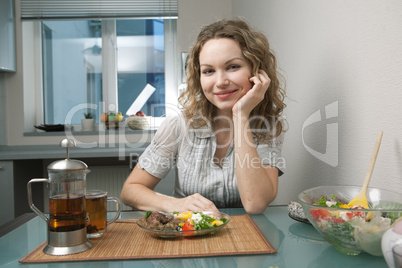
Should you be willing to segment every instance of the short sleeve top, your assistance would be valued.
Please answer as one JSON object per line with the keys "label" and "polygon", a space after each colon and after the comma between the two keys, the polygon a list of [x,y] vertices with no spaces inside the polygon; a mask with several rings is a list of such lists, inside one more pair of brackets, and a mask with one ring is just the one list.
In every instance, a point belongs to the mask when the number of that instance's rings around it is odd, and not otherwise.
{"label": "short sleeve top", "polygon": [[[175,184],[173,196],[178,197],[183,197],[198,193],[212,201],[218,208],[231,207],[242,207],[240,196],[237,185],[235,166],[234,142],[232,142],[222,163],[222,168],[213,162],[216,146],[216,138],[210,126],[197,129],[191,128],[182,115],[168,116],[159,128],[150,144],[139,158],[139,166],[157,178],[163,179],[172,168],[176,168]],[[261,163],[277,167],[280,175],[284,174],[279,168],[281,161],[281,149],[283,141],[283,133],[275,139],[263,144],[258,142],[256,147]],[[252,159],[247,159],[243,164],[252,164]]]}

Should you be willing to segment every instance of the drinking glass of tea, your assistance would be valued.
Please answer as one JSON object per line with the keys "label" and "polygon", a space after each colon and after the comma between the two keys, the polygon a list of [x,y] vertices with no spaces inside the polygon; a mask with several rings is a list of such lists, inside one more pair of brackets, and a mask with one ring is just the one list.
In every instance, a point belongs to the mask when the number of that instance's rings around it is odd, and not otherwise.
{"label": "drinking glass of tea", "polygon": [[[85,195],[86,201],[87,225],[87,238],[98,238],[105,234],[107,229],[107,226],[115,222],[119,217],[121,212],[119,199],[115,197],[108,197],[106,191],[98,190],[87,190]],[[116,213],[112,219],[108,219],[108,209],[107,202],[111,202],[115,203]]]}

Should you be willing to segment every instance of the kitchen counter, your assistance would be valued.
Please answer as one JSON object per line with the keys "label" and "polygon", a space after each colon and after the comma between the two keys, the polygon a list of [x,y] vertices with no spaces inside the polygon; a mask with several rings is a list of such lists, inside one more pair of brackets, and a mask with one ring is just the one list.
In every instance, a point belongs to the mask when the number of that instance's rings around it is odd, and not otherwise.
{"label": "kitchen counter", "polygon": [[[254,255],[186,258],[152,259],[92,262],[77,262],[30,264],[19,264],[19,260],[46,240],[46,222],[38,217],[30,218],[25,216],[26,222],[21,224],[16,228],[0,237],[0,267],[93,267],[194,267],[265,267],[276,266],[280,268],[309,267],[309,268],[320,267],[342,268],[346,267],[387,268],[384,257],[377,257],[364,253],[357,256],[348,256],[339,252],[323,240],[321,236],[311,225],[292,220],[288,215],[287,206],[269,206],[262,215],[251,215],[251,217],[271,244],[277,250],[276,254]],[[142,217],[143,212],[136,211],[123,212],[121,217],[125,219]],[[222,209],[222,211],[231,215],[241,215],[246,213],[243,208],[235,209]]]}
{"label": "kitchen counter", "polygon": [[[58,145],[31,145],[27,146],[0,146],[0,160],[18,160],[41,159],[62,159],[66,157],[66,148],[63,148]],[[90,149],[91,145],[85,145],[89,148],[75,147],[69,150],[70,158],[97,158],[116,157],[120,157],[134,153],[141,154],[150,143],[144,143],[136,147],[135,143],[128,147],[123,144],[114,144],[112,148],[108,145],[102,146],[97,146]]]}

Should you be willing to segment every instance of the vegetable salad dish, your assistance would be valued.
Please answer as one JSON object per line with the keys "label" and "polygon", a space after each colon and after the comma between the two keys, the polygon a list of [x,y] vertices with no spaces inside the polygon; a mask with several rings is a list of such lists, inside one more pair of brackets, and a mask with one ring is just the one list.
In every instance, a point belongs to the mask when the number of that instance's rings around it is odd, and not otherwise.
{"label": "vegetable salad dish", "polygon": [[159,212],[155,212],[147,211],[144,218],[145,222],[145,226],[150,229],[166,231],[186,231],[206,229],[214,228],[223,225],[228,220],[225,218],[221,218],[217,219],[213,215],[206,212],[175,212],[171,213]]}
{"label": "vegetable salad dish", "polygon": [[347,254],[354,254],[354,251],[344,250],[352,248],[357,249],[356,254],[363,250],[373,255],[378,256],[382,256],[381,245],[381,239],[384,232],[389,229],[394,222],[402,219],[400,212],[387,212],[379,210],[367,209],[357,206],[351,207],[341,202],[333,195],[329,200],[322,196],[314,205],[319,206],[326,207],[321,209],[311,208],[309,213],[310,218],[314,224],[318,226],[327,241],[334,245],[337,249]]}

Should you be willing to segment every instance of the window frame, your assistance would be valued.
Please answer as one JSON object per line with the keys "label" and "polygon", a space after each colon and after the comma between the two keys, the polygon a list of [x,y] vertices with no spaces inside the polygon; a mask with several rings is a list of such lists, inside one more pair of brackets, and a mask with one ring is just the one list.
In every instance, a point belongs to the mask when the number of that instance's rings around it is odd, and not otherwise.
{"label": "window frame", "polygon": [[[108,111],[110,106],[117,105],[118,110],[117,66],[117,52],[115,48],[116,40],[116,19],[102,19],[102,52],[102,66],[102,90],[103,98],[102,102],[103,107],[99,107],[101,112]],[[177,19],[172,19],[164,18],[164,25],[165,62],[165,100],[166,114],[170,114],[171,111],[177,112],[178,102],[178,86],[179,76],[178,68],[179,64],[176,57],[177,51]],[[34,108],[31,106],[23,110],[30,110],[35,113],[35,125],[44,124],[44,103],[43,99],[44,95],[43,81],[43,77],[42,30],[41,21],[23,21],[23,25],[26,23],[32,23],[33,31],[33,45],[34,49],[33,62],[33,66],[35,66],[35,82],[32,81],[35,88],[35,101]],[[151,127],[157,128],[162,120],[156,117],[155,120],[151,120],[153,124]],[[24,79],[28,84],[30,79]],[[24,85],[24,91],[28,90]],[[114,53],[106,53],[109,52],[114,51]],[[98,118],[96,123],[99,124]],[[76,124],[72,126],[80,126]],[[28,114],[25,111],[25,116]],[[27,125],[24,126],[27,130]]]}

